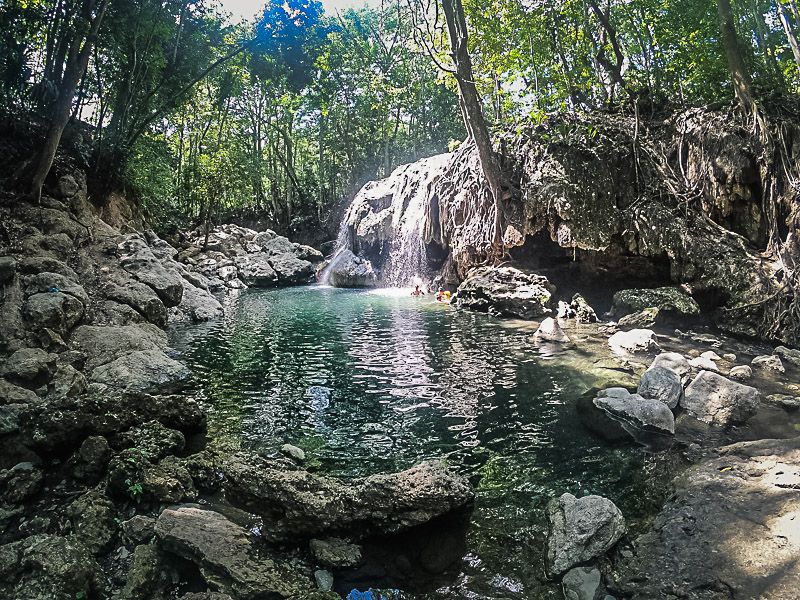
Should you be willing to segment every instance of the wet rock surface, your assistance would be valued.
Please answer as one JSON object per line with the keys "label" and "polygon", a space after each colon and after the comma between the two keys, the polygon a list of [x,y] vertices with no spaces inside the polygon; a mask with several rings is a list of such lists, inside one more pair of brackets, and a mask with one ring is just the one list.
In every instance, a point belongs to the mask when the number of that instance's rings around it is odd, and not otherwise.
{"label": "wet rock surface", "polygon": [[686,389],[680,406],[703,422],[715,425],[727,425],[733,423],[743,422],[754,415],[760,402],[760,394],[755,388],[738,383],[710,371],[702,371]]}
{"label": "wet rock surface", "polygon": [[375,287],[378,283],[378,277],[370,262],[366,259],[355,255],[352,251],[345,249],[334,257],[327,269],[328,276],[330,284],[335,287],[346,288],[358,288]]}
{"label": "wet rock surface", "polygon": [[793,597],[800,586],[800,567],[795,559],[800,549],[800,538],[796,534],[796,522],[800,509],[800,496],[796,493],[800,482],[800,439],[788,440],[766,440],[737,444],[719,449],[718,456],[689,469],[674,481],[674,495],[656,518],[653,529],[635,539],[633,556],[617,560],[612,590],[635,600],[676,597],[700,600],[745,598],[782,599]]}
{"label": "wet rock surface", "polygon": [[471,271],[458,288],[451,301],[451,306],[460,309],[466,309],[484,312],[497,316],[532,319],[552,312],[550,306],[555,287],[550,284],[545,277],[525,274],[520,270],[508,267],[480,267]]}
{"label": "wet rock surface", "polygon": [[625,521],[620,510],[608,499],[594,495],[586,496],[579,499],[567,493],[549,502],[547,510],[550,529],[547,554],[548,570],[554,574],[564,573],[574,566],[601,556],[611,549],[626,531]]}
{"label": "wet rock surface", "polygon": [[672,412],[666,404],[657,399],[643,397],[638,394],[630,394],[625,388],[610,388],[602,391],[594,401],[595,406],[620,419],[635,428],[654,431],[659,433],[674,434],[675,430],[675,422]]}
{"label": "wet rock surface", "polygon": [[226,497],[234,504],[265,517],[264,535],[270,539],[281,540],[345,531],[352,536],[400,531],[429,521],[468,504],[474,496],[468,481],[450,472],[439,462],[425,462],[406,471],[384,475],[375,475],[346,484],[330,478],[317,476],[303,470],[293,470],[280,462],[270,462],[255,455],[237,454],[224,466]]}

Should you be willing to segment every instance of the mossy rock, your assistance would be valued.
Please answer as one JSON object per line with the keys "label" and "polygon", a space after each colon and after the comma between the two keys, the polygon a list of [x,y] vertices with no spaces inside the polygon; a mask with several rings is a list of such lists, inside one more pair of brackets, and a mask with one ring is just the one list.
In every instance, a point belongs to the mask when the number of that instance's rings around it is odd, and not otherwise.
{"label": "mossy rock", "polygon": [[675,287],[664,287],[651,289],[629,289],[616,292],[613,297],[613,306],[612,311],[615,316],[622,316],[643,311],[649,308],[657,308],[660,313],[669,313],[687,316],[695,316],[700,314],[700,309],[696,301],[686,293]]}

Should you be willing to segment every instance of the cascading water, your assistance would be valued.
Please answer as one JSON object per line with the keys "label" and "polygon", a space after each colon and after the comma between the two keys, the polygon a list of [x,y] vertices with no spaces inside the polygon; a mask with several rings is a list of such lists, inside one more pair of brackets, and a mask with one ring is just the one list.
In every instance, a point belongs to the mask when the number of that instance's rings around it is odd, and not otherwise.
{"label": "cascading water", "polygon": [[330,277],[355,254],[360,256],[372,272],[373,267],[380,274],[377,281],[380,285],[390,287],[404,287],[428,281],[433,277],[428,263],[424,237],[424,233],[434,185],[453,155],[441,154],[399,167],[387,178],[366,184],[353,199],[339,232],[336,250],[330,264],[323,273],[322,282],[337,284]]}

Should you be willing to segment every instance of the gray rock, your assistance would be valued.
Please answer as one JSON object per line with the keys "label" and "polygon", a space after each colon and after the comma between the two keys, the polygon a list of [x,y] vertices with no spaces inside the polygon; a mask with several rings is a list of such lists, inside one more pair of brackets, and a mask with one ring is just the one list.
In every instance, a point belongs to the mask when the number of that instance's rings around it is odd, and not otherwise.
{"label": "gray rock", "polygon": [[782,600],[795,597],[800,586],[800,563],[796,560],[800,543],[797,533],[797,516],[800,512],[800,475],[800,438],[788,440],[765,440],[737,444],[721,448],[718,455],[688,469],[671,483],[672,493],[650,529],[635,540],[636,555],[632,559],[616,564],[612,593],[633,600],[650,600],[667,597],[709,600],[713,598],[757,598],[763,600]]}
{"label": "gray rock", "polygon": [[289,457],[301,462],[305,460],[306,458],[305,452],[300,448],[297,447],[290,444],[284,444],[281,448],[281,452]]}
{"label": "gray rock", "polygon": [[323,253],[316,249],[310,246],[299,244],[295,244],[294,254],[300,259],[315,264],[321,262],[324,258]]}
{"label": "gray rock", "polygon": [[800,404],[800,397],[793,396],[784,394],[773,394],[765,397],[767,401],[782,405],[788,408],[797,408]]}
{"label": "gray rock", "polygon": [[279,556],[263,546],[257,549],[249,532],[218,513],[193,506],[180,506],[164,510],[158,518],[155,530],[163,548],[167,551],[194,563],[199,567],[205,580],[217,590],[241,599],[273,598],[306,598],[305,594],[317,588],[313,582],[293,568]]}
{"label": "gray rock", "polygon": [[170,358],[160,350],[133,351],[122,356],[107,364],[102,365],[94,369],[89,376],[89,384],[100,384],[101,388],[94,387],[99,391],[105,389],[113,389],[124,392],[167,393],[178,390],[184,386],[190,375],[189,369],[184,365]]}
{"label": "gray rock", "polygon": [[315,570],[314,575],[318,588],[323,591],[329,591],[333,588],[334,580],[333,575],[327,570]]}
{"label": "gray rock", "polygon": [[651,307],[623,316],[618,319],[618,326],[622,329],[649,329],[655,326],[658,322],[659,308]]}
{"label": "gray rock", "polygon": [[151,463],[143,453],[135,448],[123,451],[111,459],[109,465],[108,492],[115,498],[125,500],[133,500],[138,503],[143,500],[154,500],[167,503],[175,503],[194,499],[197,493],[190,475],[177,457],[169,456],[157,464]]}
{"label": "gray rock", "polygon": [[279,254],[272,257],[268,260],[278,276],[279,283],[286,285],[308,283],[314,275],[314,267],[310,262],[298,259],[294,254]]}
{"label": "gray rock", "polygon": [[609,346],[613,352],[623,354],[648,353],[655,353],[661,350],[654,332],[648,329],[634,329],[630,331],[614,333],[608,340]]}
{"label": "gray rock", "polygon": [[183,280],[178,272],[166,269],[147,244],[138,234],[130,234],[122,238],[118,245],[117,253],[119,257],[121,266],[140,281],[153,289],[167,308],[179,305],[183,292]]}
{"label": "gray rock", "polygon": [[682,379],[691,372],[691,368],[687,359],[682,354],[672,352],[658,354],[651,365],[651,368],[661,367],[671,371],[678,375]]}
{"label": "gray rock", "polygon": [[24,404],[7,404],[0,406],[0,435],[2,435],[19,432],[20,427],[20,416],[29,409],[28,405]]}
{"label": "gray rock", "polygon": [[40,330],[46,328],[51,329],[61,335],[66,335],[84,316],[84,305],[76,298],[68,294],[55,292],[53,293],[38,293],[32,295],[26,300],[23,311],[24,316],[33,330]]}
{"label": "gray rock", "polygon": [[[239,278],[245,285],[253,287],[272,287],[278,284],[278,275],[272,267],[266,254],[254,254],[235,259]],[[226,282],[226,286],[231,287],[235,280]]]}
{"label": "gray rock", "polygon": [[256,243],[260,245],[263,251],[271,257],[283,255],[294,255],[295,251],[295,245],[285,237],[276,235],[268,239],[264,237],[258,236],[256,238]]}
{"label": "gray rock", "polygon": [[467,309],[485,312],[498,316],[532,319],[552,312],[550,306],[552,294],[556,291],[544,276],[530,275],[511,267],[484,267],[473,268],[458,288],[451,301],[451,306],[461,309]]}
{"label": "gray rock", "polygon": [[579,323],[593,323],[598,321],[597,316],[594,310],[580,294],[575,294],[571,301],[570,307],[573,312],[574,310],[576,321]]}
{"label": "gray rock", "polygon": [[117,283],[111,283],[105,288],[104,293],[108,298],[127,305],[134,309],[150,322],[159,327],[165,327],[167,323],[167,309],[162,301],[152,288],[142,283],[133,280]]}
{"label": "gray rock", "polygon": [[[71,296],[78,300],[86,307],[89,301],[88,295],[82,286],[74,282],[74,280],[60,274],[52,272],[40,272],[25,278],[26,285],[25,292],[28,296],[41,293],[59,293]],[[58,292],[52,292],[52,290],[57,288]]]}
{"label": "gray rock", "polygon": [[785,369],[778,355],[762,355],[754,358],[751,362],[751,366],[785,374]]}
{"label": "gray rock", "polygon": [[63,175],[58,182],[58,193],[63,198],[70,198],[78,192],[79,186],[72,175]]}
{"label": "gray rock", "polygon": [[57,368],[56,362],[58,357],[54,354],[49,354],[43,350],[36,348],[22,348],[11,355],[0,369],[0,375],[14,382],[29,386],[37,387],[47,383],[55,373]]}
{"label": "gray rock", "polygon": [[557,575],[565,572],[574,566],[602,555],[614,546],[626,531],[625,521],[619,509],[610,500],[593,494],[579,499],[565,492],[560,498],[554,499],[548,504],[547,510],[550,527],[547,554],[548,569],[553,574]]}
{"label": "gray rock", "polygon": [[89,436],[84,441],[77,452],[71,458],[68,464],[68,468],[72,473],[73,477],[90,485],[97,483],[105,472],[111,455],[111,449],[109,444],[105,437],[99,436]]}
{"label": "gray rock", "polygon": [[742,422],[754,415],[760,402],[760,393],[754,388],[737,383],[710,371],[701,371],[691,384],[686,389],[684,397],[680,402],[681,407],[701,421],[715,425],[726,425],[738,422]]}
{"label": "gray rock", "polygon": [[162,600],[167,597],[166,588],[172,584],[172,579],[168,570],[164,568],[167,561],[165,555],[157,546],[149,544],[143,544],[135,547],[131,565],[126,577],[126,584],[121,596],[127,600]]}
{"label": "gray rock", "polygon": [[64,277],[68,280],[73,282],[78,280],[78,277],[74,270],[58,259],[46,256],[31,256],[33,257],[24,258],[19,261],[18,272],[29,275],[33,275],[41,273],[55,273]]}
{"label": "gray rock", "polygon": [[562,580],[562,588],[565,600],[596,600],[601,589],[601,574],[596,568],[590,567],[575,567],[565,574]]}
{"label": "gray rock", "polygon": [[699,356],[689,360],[689,365],[694,368],[700,370],[704,370],[718,372],[719,368],[713,360],[706,356]]}
{"label": "gray rock", "polygon": [[362,557],[362,552],[361,547],[355,544],[351,544],[340,538],[331,537],[323,540],[317,539],[312,539],[310,543],[310,550],[315,559],[321,564],[327,567],[336,568],[356,567],[361,561]]}
{"label": "gray rock", "polygon": [[29,462],[20,462],[10,469],[5,470],[0,470],[0,501],[13,504],[23,502],[40,491],[43,478],[42,472]]}
{"label": "gray rock", "polygon": [[273,540],[296,540],[328,533],[345,532],[352,536],[395,532],[421,524],[468,504],[473,499],[473,492],[465,479],[450,472],[439,462],[424,462],[406,471],[354,480],[346,484],[331,478],[316,476],[304,470],[289,470],[281,461],[269,461],[256,455],[241,453],[233,456],[224,467],[226,496],[233,504],[265,517],[263,536]]}
{"label": "gray rock", "polygon": [[219,301],[215,298],[207,291],[187,283],[184,288],[184,293],[179,305],[170,310],[170,322],[179,322],[183,321],[198,322],[203,322],[215,319],[223,315],[223,308]]}
{"label": "gray rock", "polygon": [[354,255],[352,251],[348,250],[343,250],[332,259],[325,271],[331,285],[335,287],[344,288],[360,288],[375,287],[377,284],[377,275],[370,261],[362,257]]}
{"label": "gray rock", "polygon": [[122,531],[122,538],[127,547],[132,548],[142,544],[149,544],[155,535],[155,529],[156,519],[145,515],[136,515],[131,518],[120,523],[120,527]]}
{"label": "gray rock", "polygon": [[0,588],[6,598],[22,599],[75,600],[76,593],[83,592],[90,598],[95,596],[101,588],[102,570],[85,546],[75,539],[48,535],[38,535],[0,546]]}
{"label": "gray rock", "polygon": [[800,366],[800,350],[795,349],[791,349],[784,346],[777,346],[772,353],[780,357],[783,361],[788,362],[796,366]]}
{"label": "gray rock", "polygon": [[185,437],[181,432],[166,427],[157,420],[152,420],[115,435],[111,439],[111,443],[115,449],[120,450],[127,448],[135,448],[139,451],[150,461],[154,463],[169,455],[179,455],[185,446]]}
{"label": "gray rock", "polygon": [[729,377],[734,380],[741,381],[747,381],[751,379],[753,374],[750,366],[746,365],[741,365],[731,368],[729,373]]}
{"label": "gray rock", "polygon": [[700,314],[700,310],[695,300],[678,288],[669,287],[651,289],[629,289],[614,293],[612,313],[619,316],[629,314],[653,307],[659,309],[659,313],[673,313],[678,315],[695,316]]}
{"label": "gray rock", "polygon": [[17,262],[15,258],[10,256],[0,256],[0,283],[4,284],[12,280],[15,275],[17,266]]}
{"label": "gray rock", "polygon": [[69,339],[70,347],[84,354],[87,358],[85,365],[86,371],[91,371],[99,366],[110,363],[118,358],[129,356],[132,352],[166,350],[166,334],[156,327],[147,325],[114,327],[92,326],[83,325],[74,329]]}
{"label": "gray rock", "polygon": [[569,343],[570,339],[560,326],[556,320],[549,316],[548,318],[544,319],[535,333],[535,338],[538,340],[542,340],[563,343]]}
{"label": "gray rock", "polygon": [[644,374],[641,379],[637,391],[639,395],[645,398],[650,398],[658,400],[671,409],[676,408],[683,394],[683,388],[680,376],[672,370],[659,366],[651,366]]}
{"label": "gray rock", "polygon": [[0,377],[0,404],[37,404],[39,400],[38,396],[32,391],[15,385]]}
{"label": "gray rock", "polygon": [[48,400],[59,398],[75,398],[87,389],[87,381],[84,375],[70,365],[63,365],[58,368],[48,387]]}
{"label": "gray rock", "polygon": [[238,274],[238,269],[234,266],[225,266],[217,269],[217,277],[224,282],[237,278]]}
{"label": "gray rock", "polygon": [[116,538],[117,530],[117,523],[115,519],[115,508],[112,502],[104,495],[96,491],[90,491],[77,499],[68,507],[67,513],[71,519],[73,536],[83,544],[94,556],[99,556],[105,553]]}
{"label": "gray rock", "polygon": [[599,408],[637,428],[663,433],[674,434],[675,428],[674,416],[668,406],[660,400],[651,398],[644,398],[638,394],[630,394],[623,388],[611,388],[601,392],[593,402]]}

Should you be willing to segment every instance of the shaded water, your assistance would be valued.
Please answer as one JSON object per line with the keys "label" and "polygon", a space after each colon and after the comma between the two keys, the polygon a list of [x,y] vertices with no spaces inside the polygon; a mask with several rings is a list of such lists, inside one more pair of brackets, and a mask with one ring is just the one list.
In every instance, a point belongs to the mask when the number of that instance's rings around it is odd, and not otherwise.
{"label": "shaded water", "polygon": [[[555,351],[534,346],[535,323],[499,320],[482,314],[452,311],[429,296],[414,299],[405,292],[340,290],[322,286],[281,290],[249,291],[231,300],[225,317],[219,321],[172,330],[171,342],[196,377],[195,393],[208,407],[210,445],[228,451],[246,447],[267,452],[287,442],[305,449],[311,469],[344,478],[405,469],[425,458],[445,458],[455,468],[468,475],[477,489],[476,507],[463,526],[462,543],[430,542],[455,548],[456,560],[450,565],[424,566],[430,581],[384,564],[372,578],[395,587],[416,592],[439,590],[437,597],[543,598],[559,596],[556,587],[544,582],[542,555],[547,532],[543,512],[548,500],[565,492],[604,495],[617,503],[629,519],[654,510],[644,501],[653,459],[632,445],[611,447],[582,427],[574,406],[581,395],[616,370],[601,368],[609,359],[585,350]],[[580,346],[605,348],[605,337],[589,330]]]}

